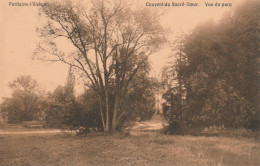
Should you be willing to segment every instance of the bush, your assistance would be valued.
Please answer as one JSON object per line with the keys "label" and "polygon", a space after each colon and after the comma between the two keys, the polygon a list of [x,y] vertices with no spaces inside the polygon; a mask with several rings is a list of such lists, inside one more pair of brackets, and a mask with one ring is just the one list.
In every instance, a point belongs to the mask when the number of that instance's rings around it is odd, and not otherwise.
{"label": "bush", "polygon": [[76,130],[76,134],[79,135],[87,135],[91,133],[93,134],[94,133],[100,132],[103,130],[101,128],[95,127],[94,128],[88,127],[87,128],[83,127],[78,127],[77,129],[75,128],[72,130]]}

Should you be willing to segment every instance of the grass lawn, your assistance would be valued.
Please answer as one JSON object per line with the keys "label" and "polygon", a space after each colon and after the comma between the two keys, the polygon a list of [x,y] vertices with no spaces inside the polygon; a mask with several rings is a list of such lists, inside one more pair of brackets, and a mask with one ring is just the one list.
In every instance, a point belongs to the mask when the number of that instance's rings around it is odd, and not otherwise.
{"label": "grass lawn", "polygon": [[260,166],[260,142],[253,139],[247,139],[243,138],[239,139],[220,137],[205,137],[183,136],[169,136],[156,134],[154,135],[126,136],[117,134],[110,136],[89,136],[83,137],[60,134],[61,135],[48,135],[0,135],[0,165],[60,165],[64,166],[71,165],[86,165],[90,166],[109,165],[120,165],[124,166],[131,165],[160,165],[164,166],[171,165],[196,165],[200,166],[205,165],[229,165],[240,166],[253,165]]}

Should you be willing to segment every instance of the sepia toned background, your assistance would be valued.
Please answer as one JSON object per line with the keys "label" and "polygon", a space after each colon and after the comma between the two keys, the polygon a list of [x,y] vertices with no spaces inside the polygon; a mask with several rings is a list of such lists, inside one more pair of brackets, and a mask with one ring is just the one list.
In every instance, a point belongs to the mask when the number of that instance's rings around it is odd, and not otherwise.
{"label": "sepia toned background", "polygon": [[[48,91],[52,91],[58,85],[63,84],[66,78],[68,68],[64,64],[56,63],[43,63],[42,61],[32,60],[34,51],[39,40],[36,32],[36,28],[41,26],[45,20],[38,15],[38,7],[27,6],[9,6],[9,2],[32,2],[28,0],[11,1],[7,0],[0,0],[0,51],[1,49],[0,58],[0,103],[3,97],[8,97],[11,95],[11,91],[8,86],[9,82],[22,75],[31,75],[33,79],[36,79],[39,83],[41,87]],[[162,1],[158,0],[129,0],[128,2],[138,8],[146,7],[163,14],[161,20],[163,25],[170,31],[169,44],[173,38],[175,34],[183,32],[189,32],[199,23],[210,19],[217,20],[226,12],[233,9],[241,0],[222,0],[216,1],[208,0],[208,2],[228,2],[232,3],[232,7],[206,7],[205,4],[206,0],[193,0],[189,1],[185,0],[177,0],[173,2],[197,2],[201,5],[198,7],[147,7],[146,2],[154,3]],[[163,49],[150,57],[152,64],[152,76],[158,76],[162,67],[167,61],[167,56],[169,55],[170,51],[169,45],[165,45]],[[167,0],[165,1],[170,3],[173,1]]]}

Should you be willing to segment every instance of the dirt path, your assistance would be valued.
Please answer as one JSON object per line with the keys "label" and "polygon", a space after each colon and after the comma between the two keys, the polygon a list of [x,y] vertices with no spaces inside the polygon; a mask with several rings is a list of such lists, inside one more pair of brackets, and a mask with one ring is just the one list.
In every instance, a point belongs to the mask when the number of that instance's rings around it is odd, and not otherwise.
{"label": "dirt path", "polygon": [[147,133],[152,134],[157,133],[163,128],[166,123],[166,122],[162,116],[156,114],[152,119],[147,121],[137,122],[135,124],[131,129],[130,131],[130,135],[134,135],[149,134]]}
{"label": "dirt path", "polygon": [[0,130],[0,135],[17,135],[21,134],[19,135],[23,134],[21,135],[30,134],[54,134],[61,133],[62,131],[58,129],[41,130],[38,129],[38,131],[36,128],[35,130],[25,131],[10,131]]}
{"label": "dirt path", "polygon": [[[162,116],[156,114],[152,119],[147,121],[137,122],[135,124],[131,129],[130,131],[130,135],[140,135],[149,133],[150,134],[158,133],[164,126],[165,123],[166,125],[166,122]],[[27,129],[25,132],[24,129],[16,130],[14,130],[0,129],[0,135],[18,135],[37,134],[56,134],[64,132],[64,131],[61,130],[57,129]],[[65,131],[66,132],[73,132],[71,131]]]}

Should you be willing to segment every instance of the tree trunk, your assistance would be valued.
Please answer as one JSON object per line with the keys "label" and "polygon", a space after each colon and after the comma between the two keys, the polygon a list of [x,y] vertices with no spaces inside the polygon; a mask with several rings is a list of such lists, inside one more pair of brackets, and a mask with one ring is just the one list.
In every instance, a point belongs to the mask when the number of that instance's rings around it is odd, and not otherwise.
{"label": "tree trunk", "polygon": [[111,131],[114,132],[115,132],[117,125],[118,121],[117,120],[118,108],[119,100],[118,102],[119,98],[118,94],[116,94],[115,98],[115,102],[113,114],[112,125]]}
{"label": "tree trunk", "polygon": [[105,132],[109,131],[109,104],[108,95],[108,91],[109,90],[105,89],[105,100],[106,114],[106,128],[104,130]]}
{"label": "tree trunk", "polygon": [[102,106],[103,106],[102,100],[100,95],[99,94],[99,99],[100,109],[100,113],[103,127],[104,132],[106,130],[106,126],[104,120],[104,118]]}

